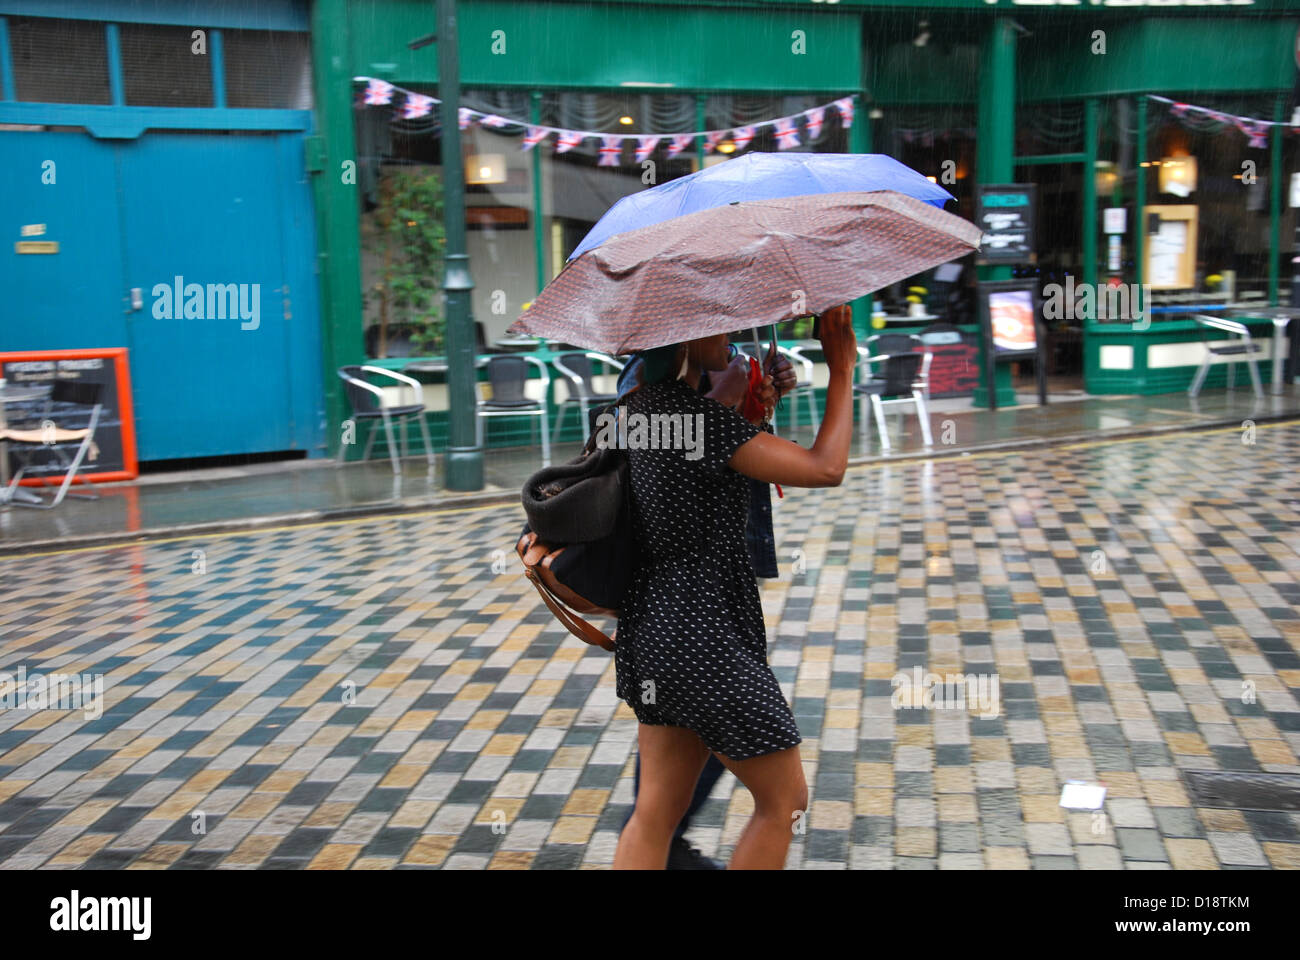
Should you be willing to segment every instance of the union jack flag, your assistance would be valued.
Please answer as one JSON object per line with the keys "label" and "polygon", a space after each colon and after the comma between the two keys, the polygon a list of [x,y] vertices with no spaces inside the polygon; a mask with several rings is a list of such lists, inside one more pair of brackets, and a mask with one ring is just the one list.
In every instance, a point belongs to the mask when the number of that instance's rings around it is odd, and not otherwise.
{"label": "union jack flag", "polygon": [[599,156],[598,165],[605,166],[616,166],[620,163],[622,148],[622,138],[613,136],[602,137],[602,144],[599,149]]}
{"label": "union jack flag", "polygon": [[636,161],[640,163],[646,161],[657,146],[661,138],[657,137],[640,137],[637,142],[636,157]]}
{"label": "union jack flag", "polygon": [[555,152],[560,153],[567,152],[580,144],[585,137],[582,132],[566,131],[560,131],[560,135],[556,143]]}
{"label": "union jack flag", "polygon": [[1186,113],[1189,108],[1188,104],[1179,102],[1175,102],[1171,108],[1171,113],[1175,116],[1181,117]]}
{"label": "union jack flag", "polygon": [[786,117],[776,120],[776,137],[778,149],[786,149],[799,146],[800,141],[793,117]]}
{"label": "union jack flag", "polygon": [[1253,121],[1247,118],[1238,117],[1233,119],[1237,128],[1249,137],[1248,147],[1255,149],[1262,149],[1267,147],[1268,124],[1261,121]]}
{"label": "union jack flag", "polygon": [[667,153],[668,157],[675,157],[681,153],[695,139],[692,135],[676,135],[672,137]]}
{"label": "union jack flag", "polygon": [[431,112],[434,101],[433,97],[407,92],[402,114],[404,119],[413,119],[425,116]]}
{"label": "union jack flag", "polygon": [[834,101],[834,104],[840,113],[842,126],[846,130],[851,128],[854,116],[854,111],[853,98],[850,96]]}
{"label": "union jack flag", "polygon": [[825,107],[818,107],[810,109],[804,113],[807,129],[807,134],[810,140],[816,140],[820,135],[824,121]]}
{"label": "union jack flag", "polygon": [[470,126],[476,114],[468,108],[462,107],[458,109],[458,123],[459,129],[464,130]]}
{"label": "union jack flag", "polygon": [[755,134],[755,125],[737,127],[733,130],[734,135],[733,139],[737,150],[742,149],[750,144]]}
{"label": "union jack flag", "polygon": [[710,131],[706,133],[706,137],[705,148],[706,152],[712,152],[725,135],[726,131],[718,130],[720,131]]}
{"label": "union jack flag", "polygon": [[529,126],[522,141],[521,150],[525,151],[529,150],[545,139],[550,132],[549,128],[538,126]]}
{"label": "union jack flag", "polygon": [[496,115],[485,115],[480,118],[480,125],[488,127],[503,127],[512,122],[507,119]]}
{"label": "union jack flag", "polygon": [[364,104],[369,105],[385,105],[391,103],[394,88],[392,84],[382,80],[371,78],[368,83],[365,93]]}

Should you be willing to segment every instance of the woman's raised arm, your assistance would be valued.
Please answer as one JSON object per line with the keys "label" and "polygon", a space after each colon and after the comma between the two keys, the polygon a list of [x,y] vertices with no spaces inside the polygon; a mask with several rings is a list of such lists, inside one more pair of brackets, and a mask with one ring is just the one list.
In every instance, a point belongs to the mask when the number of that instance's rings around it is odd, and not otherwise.
{"label": "woman's raised arm", "polygon": [[826,408],[815,442],[811,448],[804,448],[788,440],[762,432],[739,447],[728,462],[732,469],[756,480],[790,486],[811,487],[838,486],[842,481],[847,464],[852,431],[852,377],[857,358],[856,339],[850,322],[851,310],[847,304],[827,311],[821,317],[821,341],[826,361],[830,369]]}

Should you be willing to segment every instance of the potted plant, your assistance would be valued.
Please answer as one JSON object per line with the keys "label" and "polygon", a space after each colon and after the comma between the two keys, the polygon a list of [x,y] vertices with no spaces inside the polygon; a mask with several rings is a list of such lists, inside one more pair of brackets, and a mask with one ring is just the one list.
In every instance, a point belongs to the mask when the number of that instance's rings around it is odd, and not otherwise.
{"label": "potted plant", "polygon": [[379,299],[377,358],[387,357],[390,335],[407,335],[419,354],[441,353],[444,348],[445,322],[442,285],[445,244],[441,181],[437,173],[422,168],[402,168],[385,171],[380,182],[380,201],[374,213],[375,228],[366,246],[381,260],[380,277],[366,293]]}

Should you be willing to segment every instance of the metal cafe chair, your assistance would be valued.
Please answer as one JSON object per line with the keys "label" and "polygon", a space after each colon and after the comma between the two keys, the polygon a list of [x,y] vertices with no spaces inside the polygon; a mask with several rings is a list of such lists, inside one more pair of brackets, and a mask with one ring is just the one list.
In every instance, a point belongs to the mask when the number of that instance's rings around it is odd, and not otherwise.
{"label": "metal cafe chair", "polygon": [[[547,404],[551,380],[546,364],[539,358],[526,354],[500,355],[478,358],[476,367],[487,367],[491,396],[485,400],[480,393],[476,405],[476,422],[477,446],[484,447],[483,430],[483,418],[494,416],[522,416],[539,417],[541,421],[540,437],[543,454],[543,466],[549,466],[551,462],[550,435],[546,428]],[[537,367],[541,377],[541,399],[534,399],[526,394],[529,365]]]}
{"label": "metal cafe chair", "polygon": [[1252,340],[1249,330],[1244,323],[1234,320],[1206,315],[1194,315],[1193,319],[1206,328],[1223,331],[1237,337],[1239,342],[1214,346],[1206,342],[1206,353],[1188,391],[1189,397],[1197,397],[1203,385],[1215,357],[1226,357],[1228,389],[1234,389],[1235,366],[1242,361],[1247,363],[1256,397],[1263,398],[1263,392],[1256,354],[1262,349],[1262,345]]}
{"label": "metal cafe chair", "polygon": [[798,409],[798,398],[802,396],[806,398],[810,413],[814,434],[820,427],[815,391],[813,362],[805,356],[799,347],[786,348],[778,345],[778,353],[792,361],[798,373],[795,385],[787,395],[791,402],[791,424],[793,428],[799,424]]}
{"label": "metal cafe chair", "polygon": [[597,362],[622,372],[625,364],[605,354],[593,351],[576,351],[562,354],[551,361],[568,385],[568,396],[558,407],[551,439],[552,445],[557,441],[566,410],[572,405],[579,410],[584,442],[590,437],[590,409],[612,403],[618,394],[599,392],[593,379],[596,374],[594,367]]}
{"label": "metal cafe chair", "polygon": [[[425,418],[425,409],[421,383],[412,377],[379,367],[347,364],[337,371],[344,384],[344,389],[352,410],[352,418],[355,422],[382,420],[394,475],[401,472],[393,432],[393,420],[400,420],[402,455],[406,456],[408,452],[407,436],[410,418],[414,418],[418,423],[430,470],[435,465],[434,454]],[[398,402],[391,403],[383,388],[368,381],[367,376],[388,378],[397,382]],[[368,459],[378,430],[372,428],[361,459]],[[401,391],[408,387],[414,392],[413,403],[402,403]],[[343,463],[346,456],[346,445],[340,444],[338,462]]]}
{"label": "metal cafe chair", "polygon": [[913,404],[918,418],[925,448],[933,445],[927,401],[928,374],[932,358],[931,351],[916,352],[915,347],[924,345],[920,337],[904,334],[882,334],[867,338],[864,345],[859,347],[861,378],[852,388],[862,399],[860,418],[862,425],[862,439],[864,450],[867,443],[867,399],[871,402],[883,452],[888,452],[891,447],[883,407],[899,404]]}
{"label": "metal cafe chair", "polygon": [[[97,493],[69,493],[69,487],[79,480],[84,484],[90,481],[77,475],[87,457],[97,460],[98,448],[93,440],[102,412],[102,384],[67,380],[56,380],[52,385],[40,422],[33,428],[6,428],[0,435],[21,463],[5,491],[4,502],[39,509],[51,509],[58,506],[66,496],[95,500],[100,498]],[[34,503],[13,497],[14,492],[38,453],[48,450],[64,470],[63,479],[52,501],[48,503],[38,498]],[[76,453],[70,460],[63,445],[79,442]],[[71,422],[79,423],[76,427],[66,426]],[[46,477],[41,477],[42,485],[47,483]],[[89,414],[84,413],[84,408],[89,408]]]}

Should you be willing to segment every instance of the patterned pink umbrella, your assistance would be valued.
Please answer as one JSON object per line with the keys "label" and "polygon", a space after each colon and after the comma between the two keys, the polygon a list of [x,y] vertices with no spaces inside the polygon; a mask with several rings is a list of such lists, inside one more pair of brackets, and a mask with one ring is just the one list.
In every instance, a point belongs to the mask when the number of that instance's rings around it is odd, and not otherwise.
{"label": "patterned pink umbrella", "polygon": [[977,249],[982,233],[973,223],[895,191],[829,193],[731,203],[625,232],[570,262],[509,329],[615,355],[777,322],[824,311]]}

